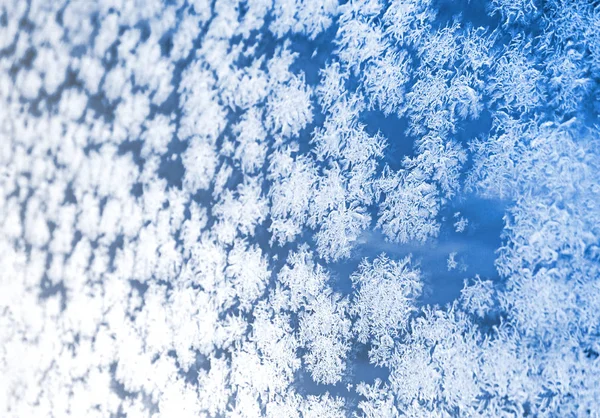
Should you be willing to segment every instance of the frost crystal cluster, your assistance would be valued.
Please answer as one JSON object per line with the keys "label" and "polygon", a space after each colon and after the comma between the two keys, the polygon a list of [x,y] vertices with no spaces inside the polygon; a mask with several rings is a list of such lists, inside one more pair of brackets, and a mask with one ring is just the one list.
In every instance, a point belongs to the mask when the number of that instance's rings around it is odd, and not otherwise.
{"label": "frost crystal cluster", "polygon": [[600,411],[600,5],[590,0],[50,0],[0,0],[0,417],[254,417],[291,418],[378,417],[599,417]]}

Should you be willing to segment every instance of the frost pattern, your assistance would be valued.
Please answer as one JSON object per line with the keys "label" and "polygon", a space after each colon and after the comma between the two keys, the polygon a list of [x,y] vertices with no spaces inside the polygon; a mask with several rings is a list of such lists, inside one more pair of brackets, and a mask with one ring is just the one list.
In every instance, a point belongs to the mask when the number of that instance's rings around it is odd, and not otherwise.
{"label": "frost pattern", "polygon": [[[0,7],[0,376],[0,416],[269,417],[595,416],[600,407],[600,320],[600,166],[598,85],[600,66],[600,14],[593,2],[583,0],[395,1],[284,0],[70,1],[6,1]],[[498,241],[483,239],[476,201],[486,201],[503,212],[503,229]],[[494,242],[495,271],[478,275],[479,254]],[[439,304],[436,297],[458,283],[450,300]]]}

